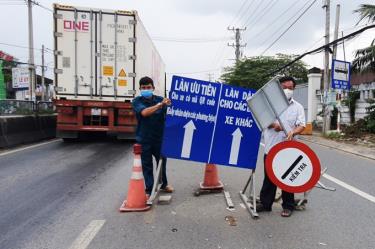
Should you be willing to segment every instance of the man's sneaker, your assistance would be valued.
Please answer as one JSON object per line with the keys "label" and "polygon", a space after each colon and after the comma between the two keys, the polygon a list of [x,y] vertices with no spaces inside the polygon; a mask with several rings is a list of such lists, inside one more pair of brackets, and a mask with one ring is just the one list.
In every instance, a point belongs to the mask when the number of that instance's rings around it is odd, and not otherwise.
{"label": "man's sneaker", "polygon": [[174,192],[174,188],[172,186],[168,185],[166,187],[162,188],[161,189],[162,192],[169,193],[173,193]]}

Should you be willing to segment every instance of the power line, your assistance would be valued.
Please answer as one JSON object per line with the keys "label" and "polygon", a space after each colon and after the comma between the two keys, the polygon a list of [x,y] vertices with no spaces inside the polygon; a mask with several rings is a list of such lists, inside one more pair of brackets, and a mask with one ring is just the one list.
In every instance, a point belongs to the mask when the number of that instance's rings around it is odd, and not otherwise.
{"label": "power line", "polygon": [[[14,47],[26,49],[29,49],[29,47],[25,46],[12,44],[0,42],[1,45],[9,46]],[[45,51],[51,54],[53,54],[53,50],[49,49],[48,50],[50,51]],[[42,49],[35,48],[31,48],[34,50],[41,51]]]}
{"label": "power line", "polygon": [[275,7],[276,4],[278,0],[273,0],[271,1],[270,1],[268,5],[263,9],[257,17],[258,18],[255,18],[253,23],[250,26],[250,22],[246,24],[245,25],[245,26],[249,26],[250,27],[249,29],[253,26],[254,26],[266,15],[264,14],[268,12],[274,7]]}
{"label": "power line", "polygon": [[272,76],[286,68],[290,66],[307,55],[312,54],[314,54],[325,50],[330,48],[330,46],[337,44],[339,45],[340,44],[346,40],[351,39],[355,37],[359,34],[369,29],[375,28],[375,24],[373,25],[369,25],[361,29],[347,35],[331,42],[315,49],[307,52],[297,57],[293,60],[285,65],[270,73],[266,76]]}
{"label": "power line", "polygon": [[[261,44],[260,47],[264,44],[266,44],[268,40],[269,40],[277,34],[283,27],[287,25],[287,23],[297,16],[300,11],[301,11],[307,6],[308,2],[305,2],[302,7],[297,10],[293,15],[278,27],[277,28],[275,31],[260,43]],[[265,32],[263,31],[259,33],[261,34],[260,35]],[[267,26],[271,27],[274,25],[269,25]],[[289,9],[285,12],[287,12],[292,9]],[[255,36],[253,37],[259,37],[257,36],[259,35]],[[258,47],[256,50],[257,50],[260,48]],[[276,22],[276,19],[275,20]]]}
{"label": "power line", "polygon": [[259,32],[255,35],[252,37],[259,37],[259,35],[260,35],[270,28],[274,27],[272,26],[274,25],[270,25],[276,22],[278,20],[283,16],[295,6],[297,2],[301,1],[302,0],[297,0],[294,2],[278,16],[273,20],[271,21],[269,25],[267,25],[267,27]]}
{"label": "power line", "polygon": [[246,11],[243,11],[241,15],[238,19],[238,23],[237,21],[238,25],[241,21],[241,20],[250,9],[250,7],[254,4],[256,0],[252,0],[249,4],[245,10]]}
{"label": "power line", "polygon": [[53,13],[53,10],[43,5],[38,2],[34,1],[32,1],[33,4],[41,8],[51,12]]}
{"label": "power line", "polygon": [[151,38],[155,41],[170,42],[193,43],[200,43],[217,42],[226,41],[230,39],[232,37],[227,37],[209,38],[180,38],[162,37],[153,37]]}
{"label": "power line", "polygon": [[253,10],[249,16],[244,23],[246,24],[250,20],[260,7],[261,5],[262,7],[263,1],[261,0],[257,6]]}
{"label": "power line", "polygon": [[174,74],[194,74],[205,73],[209,72],[218,71],[222,69],[220,68],[216,68],[214,69],[201,71],[191,72],[177,72],[165,73],[169,75]]}
{"label": "power line", "polygon": [[23,2],[12,2],[8,1],[10,2],[0,2],[0,5],[3,6],[23,6],[27,5]]}
{"label": "power line", "polygon": [[293,26],[313,5],[314,4],[315,4],[317,0],[314,0],[299,16],[283,33],[273,42],[260,54],[262,55],[270,49],[284,34]]}
{"label": "power line", "polygon": [[[237,19],[238,19],[238,23],[242,18],[242,17],[250,8],[255,1],[256,0],[244,0],[242,4],[231,22],[229,26],[232,26]],[[212,65],[215,61],[216,62],[222,61],[222,57],[223,57],[226,46],[226,42],[223,42],[217,51],[216,51],[211,63]],[[216,66],[219,63],[215,63]],[[241,11],[243,13],[240,15]],[[248,4],[247,8],[246,6],[247,4]],[[246,9],[244,8],[246,7]]]}
{"label": "power line", "polygon": [[[13,61],[11,62],[17,65],[30,65],[28,66],[32,65],[32,64],[25,62],[15,61]],[[42,65],[34,64],[33,65],[33,66],[38,67],[42,67]],[[54,69],[54,68],[46,66],[45,67],[50,69]],[[0,60],[5,61],[6,61],[5,59],[1,58],[0,59]]]}
{"label": "power line", "polygon": [[[260,20],[265,16],[265,13],[272,9],[274,6],[275,8],[275,2],[276,4],[277,0],[270,0],[267,5],[261,10],[257,13],[259,15],[254,15],[254,16],[253,20],[249,19],[249,23],[248,21],[245,25],[245,27],[249,27],[249,29],[253,26]],[[254,23],[251,25],[249,24]]]}
{"label": "power line", "polygon": [[235,15],[234,16],[233,20],[230,22],[230,26],[232,25],[237,18],[239,14],[240,14],[243,9],[243,8],[246,4],[248,0],[244,0],[242,4]]}

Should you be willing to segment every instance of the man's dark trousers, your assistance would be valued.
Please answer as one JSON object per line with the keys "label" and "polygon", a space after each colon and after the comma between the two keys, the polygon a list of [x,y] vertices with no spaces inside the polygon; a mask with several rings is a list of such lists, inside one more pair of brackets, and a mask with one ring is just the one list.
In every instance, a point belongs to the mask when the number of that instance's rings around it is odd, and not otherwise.
{"label": "man's dark trousers", "polygon": [[[274,201],[276,193],[277,188],[275,184],[272,183],[268,176],[266,172],[266,167],[264,167],[264,179],[262,187],[260,194],[260,200],[264,208],[270,210],[272,209],[272,205]],[[283,209],[295,210],[294,209],[295,205],[294,200],[294,193],[290,193],[285,191],[282,191],[282,205]],[[264,166],[265,164],[267,155],[264,155]]]}
{"label": "man's dark trousers", "polygon": [[154,182],[153,171],[153,155],[158,165],[160,159],[161,161],[162,159],[162,183],[163,181],[161,188],[165,188],[168,185],[166,173],[166,158],[161,157],[161,144],[159,143],[146,143],[142,144],[142,155],[141,153],[142,168],[145,181],[146,191],[147,194],[151,194]]}

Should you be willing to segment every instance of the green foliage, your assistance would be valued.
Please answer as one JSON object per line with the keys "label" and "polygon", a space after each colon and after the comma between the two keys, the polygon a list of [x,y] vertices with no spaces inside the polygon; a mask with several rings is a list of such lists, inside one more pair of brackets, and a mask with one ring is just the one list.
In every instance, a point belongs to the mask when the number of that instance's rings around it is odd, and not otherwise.
{"label": "green foliage", "polygon": [[331,132],[326,135],[325,136],[326,138],[333,139],[338,139],[342,137],[342,135],[338,132]]}
{"label": "green foliage", "polygon": [[[221,76],[221,80],[231,85],[235,86],[239,86],[247,88],[258,89],[262,87],[266,83],[276,75],[268,75],[288,63],[292,61],[297,55],[292,55],[278,54],[275,56],[261,56],[251,57],[237,63],[233,67],[229,67],[225,69],[226,72]],[[296,79],[297,83],[307,82],[307,71],[306,64],[301,61],[298,61],[293,64],[279,73],[288,76],[292,76]]]}
{"label": "green foliage", "polygon": [[356,103],[357,101],[360,97],[360,92],[358,91],[350,91],[348,94],[348,98],[342,102],[348,106],[350,115],[350,122],[353,124],[355,121],[355,117]]}
{"label": "green foliage", "polygon": [[[353,65],[352,70],[355,72],[360,72],[362,73],[372,71],[370,72],[375,72],[375,38],[370,45],[369,47],[366,47],[362,49],[358,49],[355,54],[355,58],[353,61]],[[355,13],[359,13],[360,18],[357,24],[361,22],[362,20],[367,19],[367,23],[375,23],[375,5],[367,4],[361,4],[359,8],[353,12]]]}
{"label": "green foliage", "polygon": [[373,40],[370,46],[365,48],[356,50],[355,54],[355,58],[352,63],[352,71],[355,72],[365,73],[366,72],[375,72],[375,40]]}
{"label": "green foliage", "polygon": [[367,4],[361,4],[359,8],[353,12],[355,13],[359,13],[360,17],[360,18],[357,24],[359,24],[362,20],[367,19],[368,19],[368,23],[370,23],[375,22],[375,5]]}
{"label": "green foliage", "polygon": [[365,122],[365,124],[367,131],[371,133],[375,133],[375,101],[372,100],[369,107],[366,108],[368,115],[364,118]]}

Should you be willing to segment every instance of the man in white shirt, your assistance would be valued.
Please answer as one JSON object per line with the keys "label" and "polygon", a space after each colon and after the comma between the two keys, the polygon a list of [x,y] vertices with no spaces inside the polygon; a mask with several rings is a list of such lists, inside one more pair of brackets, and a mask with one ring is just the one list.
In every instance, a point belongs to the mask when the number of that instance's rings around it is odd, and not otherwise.
{"label": "man in white shirt", "polygon": [[[287,135],[286,135],[278,121],[276,121],[265,130],[263,134],[265,145],[264,163],[266,160],[267,155],[271,148],[277,144],[286,140],[292,140],[297,135],[303,132],[305,125],[305,115],[303,106],[293,99],[293,90],[295,89],[296,83],[293,77],[281,77],[279,80],[290,103],[289,107],[284,111],[280,117],[286,131]],[[272,205],[274,201],[277,187],[270,180],[265,171],[264,179],[260,195],[260,199],[261,203],[257,205],[257,212],[272,211]],[[283,210],[280,216],[287,217],[291,216],[295,206],[294,194],[282,190],[282,204]]]}

